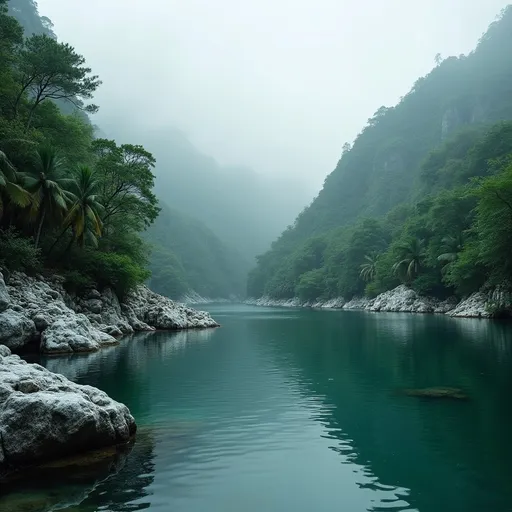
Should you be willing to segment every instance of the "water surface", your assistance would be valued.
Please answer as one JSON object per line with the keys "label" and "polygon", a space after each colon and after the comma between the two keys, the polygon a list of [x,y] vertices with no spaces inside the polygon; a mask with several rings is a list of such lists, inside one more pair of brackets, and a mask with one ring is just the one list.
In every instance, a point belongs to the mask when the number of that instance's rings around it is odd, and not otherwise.
{"label": "water surface", "polygon": [[[0,511],[31,512],[58,510],[81,512],[150,510],[180,512],[376,511],[469,512],[512,510],[512,325],[478,320],[451,319],[441,316],[277,309],[225,305],[208,308],[223,327],[209,331],[136,335],[120,346],[87,356],[43,359],[43,365],[78,382],[95,385],[129,406],[139,425],[137,441],[130,453],[122,455],[107,471],[94,469],[79,475],[70,472],[63,478],[25,482],[0,495]],[[470,398],[465,401],[433,401],[405,396],[403,389],[446,385],[461,388]]]}

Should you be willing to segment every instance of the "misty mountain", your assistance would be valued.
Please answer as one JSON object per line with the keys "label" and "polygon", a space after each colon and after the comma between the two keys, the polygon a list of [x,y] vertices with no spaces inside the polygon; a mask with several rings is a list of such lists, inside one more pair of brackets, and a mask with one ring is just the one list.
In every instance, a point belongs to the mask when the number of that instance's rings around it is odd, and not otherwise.
{"label": "misty mountain", "polygon": [[204,297],[217,298],[227,298],[232,295],[241,296],[245,294],[246,279],[250,264],[234,250],[227,247],[212,231],[199,221],[161,203],[162,210],[154,225],[149,229],[145,236],[147,241],[151,244],[152,251],[150,268],[152,272],[150,287],[156,291],[172,298],[180,298],[189,292],[194,291]]}
{"label": "misty mountain", "polygon": [[136,126],[128,126],[120,120],[114,120],[103,126],[109,135],[126,141],[135,140],[140,141],[156,158],[156,194],[171,207],[201,221],[227,245],[234,248],[249,261],[269,248],[271,243],[294,218],[308,199],[308,193],[301,182],[282,177],[264,175],[246,167],[228,167],[220,165],[213,157],[204,154],[193,145],[184,133],[174,128],[147,129]]}
{"label": "misty mountain", "polygon": [[[508,146],[507,129],[500,126],[490,129],[493,124],[512,119],[512,64],[509,58],[512,48],[512,7],[507,7],[497,21],[491,24],[473,52],[439,61],[437,65],[428,75],[417,80],[408,94],[396,106],[379,108],[351,146],[345,145],[338,165],[326,179],[323,188],[311,205],[303,210],[292,227],[286,230],[260,260],[249,281],[249,293],[254,296],[265,294],[289,298],[299,291],[301,283],[315,295],[352,295],[363,291],[365,283],[359,277],[361,265],[370,265],[368,276],[373,278],[376,269],[370,252],[385,254],[390,242],[400,237],[412,236],[413,228],[403,226],[420,217],[415,205],[442,191],[466,184],[470,177],[487,175],[486,160],[504,157],[512,148]],[[429,235],[423,232],[417,239],[425,244]],[[352,274],[350,278],[342,275],[350,265]],[[451,200],[454,205],[463,196],[462,192]],[[440,282],[441,275],[432,278],[430,282]],[[369,223],[363,225],[364,219],[376,219]],[[400,282],[390,278],[389,284]],[[424,255],[424,247],[417,250]]]}

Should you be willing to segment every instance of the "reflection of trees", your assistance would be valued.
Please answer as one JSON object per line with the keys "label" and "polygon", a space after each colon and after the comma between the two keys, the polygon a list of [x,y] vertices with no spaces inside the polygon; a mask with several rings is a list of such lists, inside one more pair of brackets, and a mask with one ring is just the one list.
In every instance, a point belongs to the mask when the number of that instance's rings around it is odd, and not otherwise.
{"label": "reflection of trees", "polygon": [[[86,511],[107,510],[114,512],[122,512],[148,509],[150,505],[148,498],[150,494],[148,490],[154,479],[154,440],[150,431],[143,431],[138,433],[135,445],[122,470],[112,476],[107,480],[96,486],[88,495],[77,510]],[[72,512],[75,509],[64,509],[68,512]]]}
{"label": "reflection of trees", "polygon": [[[295,321],[279,323],[279,337],[272,345],[265,341],[276,337],[275,325],[260,323],[262,345],[271,346],[283,370],[291,373],[306,394],[323,398],[325,413],[316,415],[315,419],[323,423],[329,435],[343,443],[348,438],[356,451],[354,460],[369,467],[382,483],[411,489],[410,503],[422,511],[439,510],[438,501],[442,495],[445,508],[451,511],[472,509],[477,502],[485,510],[490,503],[500,511],[509,496],[499,494],[510,488],[504,481],[511,476],[508,466],[512,456],[512,449],[507,442],[512,409],[508,399],[512,385],[512,350],[505,326],[491,322],[453,319],[442,316],[398,315],[390,314],[302,312]],[[406,387],[460,386],[472,397],[468,403],[426,402],[404,396],[399,392]],[[479,480],[476,484],[469,476],[471,471]]]}

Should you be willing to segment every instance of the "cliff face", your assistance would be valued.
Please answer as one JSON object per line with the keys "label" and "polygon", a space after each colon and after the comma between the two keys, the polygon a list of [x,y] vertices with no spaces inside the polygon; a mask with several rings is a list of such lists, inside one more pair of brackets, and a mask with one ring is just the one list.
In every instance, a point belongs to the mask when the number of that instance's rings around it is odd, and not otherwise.
{"label": "cliff face", "polygon": [[118,344],[117,337],[137,331],[148,331],[158,329],[167,329],[171,330],[215,327],[219,325],[206,313],[197,311],[154,293],[144,286],[137,288],[121,303],[111,289],[106,289],[101,292],[92,288],[85,297],[70,296],[62,286],[62,280],[57,275],[50,278],[30,277],[21,273],[13,273],[6,282],[0,276],[0,343],[15,351],[19,351],[31,344],[39,344],[42,353],[66,353],[95,351],[105,346]]}

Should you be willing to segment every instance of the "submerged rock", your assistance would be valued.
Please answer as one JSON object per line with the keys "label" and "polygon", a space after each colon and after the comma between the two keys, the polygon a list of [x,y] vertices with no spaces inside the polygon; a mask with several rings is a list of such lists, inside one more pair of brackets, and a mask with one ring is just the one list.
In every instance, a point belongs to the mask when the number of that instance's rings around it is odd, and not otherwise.
{"label": "submerged rock", "polygon": [[27,465],[128,442],[136,430],[135,422],[127,407],[111,399],[104,392],[89,386],[77,385],[60,375],[54,374],[36,364],[28,364],[17,356],[8,355],[8,350],[0,348],[0,469],[5,472]]}
{"label": "submerged rock", "polygon": [[466,400],[469,398],[464,392],[464,391],[458,388],[444,387],[430,387],[432,388],[414,389],[406,389],[404,392],[407,396],[423,398],[434,399],[445,399]]}

